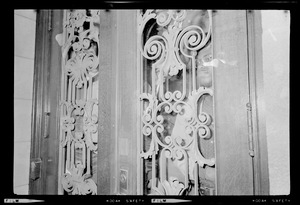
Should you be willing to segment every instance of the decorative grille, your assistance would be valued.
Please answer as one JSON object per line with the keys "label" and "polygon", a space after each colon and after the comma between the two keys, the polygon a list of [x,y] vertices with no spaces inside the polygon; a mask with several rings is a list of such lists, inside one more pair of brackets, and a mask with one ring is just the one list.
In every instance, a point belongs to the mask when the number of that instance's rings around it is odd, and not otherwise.
{"label": "decorative grille", "polygon": [[97,181],[97,144],[98,136],[97,131],[98,123],[98,83],[97,81],[99,65],[99,32],[100,20],[99,11],[91,10],[70,10],[65,12],[64,30],[64,34],[59,34],[56,38],[62,47],[62,70],[63,68],[61,107],[60,130],[61,149],[60,160],[62,174],[61,181],[64,190],[69,194],[97,194],[97,188],[96,183]]}
{"label": "decorative grille", "polygon": [[142,139],[141,152],[140,156],[143,160],[143,194],[173,195],[189,194],[200,195],[213,195],[215,188],[215,169],[213,103],[213,65],[211,36],[212,24],[212,12],[207,10],[146,10],[139,13],[138,20],[139,47],[142,58],[142,92],[140,96],[143,110],[141,119],[142,125],[141,135]]}

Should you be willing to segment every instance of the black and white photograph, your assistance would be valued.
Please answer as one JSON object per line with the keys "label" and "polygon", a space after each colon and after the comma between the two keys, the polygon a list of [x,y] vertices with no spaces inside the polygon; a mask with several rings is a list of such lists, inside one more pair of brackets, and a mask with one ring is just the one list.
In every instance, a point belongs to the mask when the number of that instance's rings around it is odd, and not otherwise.
{"label": "black and white photograph", "polygon": [[[43,195],[62,195],[69,198],[73,195],[105,195],[104,202],[113,203],[143,203],[190,202],[203,198],[208,201],[217,196],[262,196],[246,202],[290,202],[289,196],[291,192],[290,159],[290,56],[291,12],[287,9],[203,9],[199,6],[189,9],[128,9],[109,8],[101,9],[14,9],[14,68],[13,125],[14,129],[12,175],[13,196],[4,197],[4,202],[44,202]],[[268,195],[275,198],[262,198]]]}

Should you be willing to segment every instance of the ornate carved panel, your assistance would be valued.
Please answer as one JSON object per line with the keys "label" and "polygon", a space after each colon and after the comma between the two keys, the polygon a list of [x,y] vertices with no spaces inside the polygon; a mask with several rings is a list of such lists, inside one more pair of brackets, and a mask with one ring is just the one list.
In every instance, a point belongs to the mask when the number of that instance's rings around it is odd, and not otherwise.
{"label": "ornate carved panel", "polygon": [[142,124],[141,129],[142,144],[140,156],[143,160],[143,186],[144,194],[189,195],[213,195],[215,188],[215,159],[213,105],[213,69],[215,62],[212,55],[211,35],[212,17],[211,11],[205,10],[148,10],[140,12],[138,23],[139,47],[142,58],[142,70],[143,86],[140,98],[143,109],[141,120]]}
{"label": "ornate carved panel", "polygon": [[99,64],[99,30],[100,20],[99,11],[91,10],[70,10],[66,12],[64,26],[64,33],[57,35],[56,39],[62,47],[62,67],[63,71],[61,104],[60,133],[62,152],[60,157],[62,174],[61,181],[64,190],[69,194],[97,194],[96,178],[98,138],[98,81],[97,83]]}

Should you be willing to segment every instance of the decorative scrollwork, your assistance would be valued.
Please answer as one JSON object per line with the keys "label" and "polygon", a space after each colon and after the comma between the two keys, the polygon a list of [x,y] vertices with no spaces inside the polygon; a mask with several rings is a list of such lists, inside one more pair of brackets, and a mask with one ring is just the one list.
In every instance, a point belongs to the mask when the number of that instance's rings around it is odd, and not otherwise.
{"label": "decorative scrollwork", "polygon": [[98,52],[99,42],[99,32],[97,26],[94,25],[99,23],[99,11],[76,10],[72,12],[68,12],[68,16],[67,20],[65,24],[67,36],[67,40],[63,48],[63,52],[65,61],[65,71],[67,75],[71,76],[74,80],[75,84],[80,88],[85,83],[87,74],[90,72],[96,73],[98,68],[99,60]]}
{"label": "decorative scrollwork", "polygon": [[[63,34],[59,35],[65,35],[65,42],[61,42],[63,57],[63,66],[64,76],[62,84],[63,90],[61,109],[61,144],[65,154],[61,156],[65,166],[62,176],[62,183],[64,190],[70,194],[96,194],[97,190],[96,184],[92,178],[92,152],[96,154],[97,148],[97,142],[93,139],[93,135],[97,133],[98,127],[98,117],[97,108],[98,102],[93,93],[93,82],[98,74],[99,64],[99,11],[91,10],[74,10],[72,11],[67,11],[66,20],[64,24],[65,29]],[[56,38],[61,40],[61,37]]]}
{"label": "decorative scrollwork", "polygon": [[93,180],[91,179],[86,179],[86,178],[83,174],[83,167],[82,169],[79,165],[78,168],[75,168],[69,173],[64,174],[62,178],[62,184],[64,189],[68,192],[74,195],[85,195],[89,194],[96,195],[97,191],[97,187]]}
{"label": "decorative scrollwork", "polygon": [[158,182],[158,187],[152,190],[152,193],[149,195],[181,195],[184,191],[184,184],[180,182],[179,181],[178,179],[174,177],[170,177],[170,179],[168,180],[164,180],[162,184],[159,179]]}
{"label": "decorative scrollwork", "polygon": [[[212,121],[211,115],[203,111],[202,105],[206,96],[213,96],[213,89],[208,87],[202,87],[197,76],[198,68],[197,61],[209,44],[211,36],[211,11],[198,11],[197,17],[202,22],[198,24],[189,23],[194,19],[188,19],[188,16],[196,16],[188,11],[164,10],[148,10],[139,16],[139,43],[141,55],[148,61],[143,65],[144,72],[152,70],[145,75],[151,75],[143,80],[150,79],[145,82],[150,88],[150,92],[141,94],[140,99],[144,104],[145,108],[141,118],[143,123],[142,130],[146,146],[141,152],[140,156],[146,160],[152,160],[152,165],[157,164],[152,169],[152,176],[151,187],[152,193],[167,194],[181,194],[186,193],[190,186],[189,180],[199,178],[195,175],[194,167],[215,166],[215,158],[204,158],[198,141],[210,139],[213,134],[210,128]],[[178,179],[169,172],[167,177],[166,171],[170,165],[170,161],[183,174],[184,178]],[[160,170],[158,177],[155,169]],[[155,160],[159,160],[158,165]],[[153,176],[157,177],[154,181]]]}

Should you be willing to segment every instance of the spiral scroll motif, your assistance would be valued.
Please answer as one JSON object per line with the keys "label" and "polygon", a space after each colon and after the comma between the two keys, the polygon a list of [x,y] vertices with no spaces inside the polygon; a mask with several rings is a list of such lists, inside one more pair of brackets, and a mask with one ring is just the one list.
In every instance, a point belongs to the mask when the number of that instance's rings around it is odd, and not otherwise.
{"label": "spiral scroll motif", "polygon": [[[203,28],[198,25],[190,25],[183,27],[188,22],[187,17],[187,11],[163,10],[148,10],[139,16],[139,43],[141,55],[148,61],[143,68],[151,69],[151,73],[152,79],[149,86],[153,89],[149,92],[140,94],[140,99],[143,103],[148,102],[141,117],[142,125],[141,132],[144,140],[150,139],[145,150],[141,150],[141,157],[146,160],[152,159],[152,165],[157,164],[156,167],[152,167],[152,175],[158,178],[151,178],[151,194],[181,194],[188,193],[191,170],[189,164],[195,163],[201,167],[208,166],[214,166],[215,162],[214,158],[206,159],[202,154],[201,150],[197,144],[200,139],[208,139],[212,134],[209,127],[212,121],[211,116],[204,112],[198,110],[199,104],[203,103],[203,97],[208,95],[213,96],[212,88],[196,87],[196,81],[187,91],[187,75],[191,75],[190,80],[195,80],[196,64],[196,55],[200,51],[208,44],[211,36],[211,11],[206,11],[208,14],[207,24],[209,27]],[[168,162],[170,160],[177,163],[184,174],[184,179],[180,181],[178,178],[167,177]],[[168,85],[170,81],[175,81],[177,76],[181,76],[182,86],[180,90],[169,90]],[[180,189],[171,190],[170,182],[175,182]],[[157,31],[153,30],[143,30],[146,28],[156,28]],[[172,125],[171,119],[175,118],[175,124]],[[149,26],[150,22],[155,23],[154,27]],[[152,33],[149,36],[146,32]],[[156,170],[160,170],[158,174]]]}

